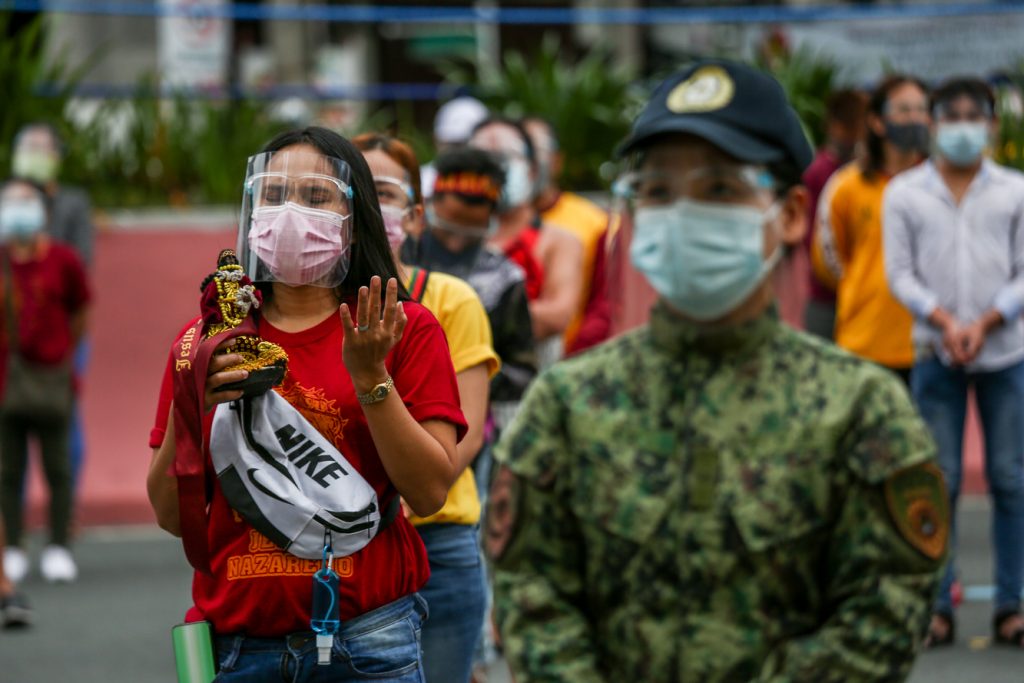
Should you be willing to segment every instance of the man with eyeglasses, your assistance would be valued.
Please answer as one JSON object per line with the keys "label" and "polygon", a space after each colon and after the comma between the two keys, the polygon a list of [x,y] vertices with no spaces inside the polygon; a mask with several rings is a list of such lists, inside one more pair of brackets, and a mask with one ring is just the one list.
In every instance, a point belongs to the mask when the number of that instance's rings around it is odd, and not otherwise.
{"label": "man with eyeglasses", "polygon": [[931,439],[898,380],[887,371],[783,325],[776,312],[770,276],[783,243],[798,243],[805,229],[807,190],[798,183],[813,154],[781,87],[772,78],[747,66],[719,60],[699,62],[660,84],[622,148],[633,169],[618,185],[633,216],[632,262],[660,295],[649,324],[551,368],[535,382],[497,450],[499,462],[484,541],[495,565],[495,614],[516,679],[570,682],[894,681],[906,678],[927,621],[948,534],[947,502]]}
{"label": "man with eyeglasses", "polygon": [[[886,193],[884,219],[886,269],[894,294],[914,315],[915,364],[910,378],[913,395],[938,444],[938,459],[949,487],[951,508],[955,506],[962,476],[962,448],[968,389],[973,386],[984,432],[987,484],[994,503],[993,543],[995,551],[994,641],[1019,647],[1024,646],[1024,618],[1019,611],[1024,567],[1024,326],[1020,315],[1024,302],[1024,175],[989,160],[985,155],[996,136],[995,98],[989,86],[978,79],[955,79],[938,88],[932,95],[935,155],[930,162],[893,180]],[[929,635],[931,646],[954,642],[953,604],[949,593],[955,574],[951,562],[942,582]]]}

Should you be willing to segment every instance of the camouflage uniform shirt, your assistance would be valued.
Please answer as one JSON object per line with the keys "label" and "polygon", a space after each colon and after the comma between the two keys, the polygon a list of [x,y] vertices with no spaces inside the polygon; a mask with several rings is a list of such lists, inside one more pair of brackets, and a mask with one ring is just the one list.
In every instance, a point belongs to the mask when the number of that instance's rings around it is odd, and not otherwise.
{"label": "camouflage uniform shirt", "polygon": [[[928,619],[948,534],[948,514],[942,478],[933,463],[934,447],[902,384],[889,372],[783,326],[773,313],[723,332],[703,333],[656,307],[650,324],[551,369],[536,381],[497,452],[501,463],[486,540],[495,562],[495,611],[517,682],[628,683],[774,681],[896,681],[905,679]],[[516,520],[503,530],[501,516]]]}

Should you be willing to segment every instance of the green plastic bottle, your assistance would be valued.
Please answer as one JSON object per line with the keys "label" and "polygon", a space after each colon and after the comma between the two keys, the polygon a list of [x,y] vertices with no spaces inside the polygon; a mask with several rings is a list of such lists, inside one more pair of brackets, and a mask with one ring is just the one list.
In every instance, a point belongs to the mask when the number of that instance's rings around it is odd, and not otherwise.
{"label": "green plastic bottle", "polygon": [[172,630],[172,638],[176,664],[178,683],[211,683],[216,674],[211,631],[209,622],[202,621],[175,625]]}

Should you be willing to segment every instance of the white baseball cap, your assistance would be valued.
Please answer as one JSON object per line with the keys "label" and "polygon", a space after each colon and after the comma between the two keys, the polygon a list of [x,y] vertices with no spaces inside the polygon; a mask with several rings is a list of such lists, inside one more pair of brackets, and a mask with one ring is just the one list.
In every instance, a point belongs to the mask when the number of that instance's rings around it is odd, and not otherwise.
{"label": "white baseball cap", "polygon": [[440,107],[435,118],[434,127],[434,136],[437,142],[448,144],[462,143],[467,141],[476,125],[488,117],[489,113],[485,105],[475,98],[467,96],[462,96],[449,101]]}

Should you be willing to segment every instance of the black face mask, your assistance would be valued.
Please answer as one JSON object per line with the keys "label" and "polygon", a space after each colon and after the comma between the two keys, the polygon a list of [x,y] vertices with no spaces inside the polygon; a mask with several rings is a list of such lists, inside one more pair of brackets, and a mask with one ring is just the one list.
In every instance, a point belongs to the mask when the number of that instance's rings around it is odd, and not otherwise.
{"label": "black face mask", "polygon": [[927,125],[922,123],[897,124],[885,121],[886,139],[897,148],[905,152],[915,151],[924,154],[928,153],[930,146],[930,133]]}

